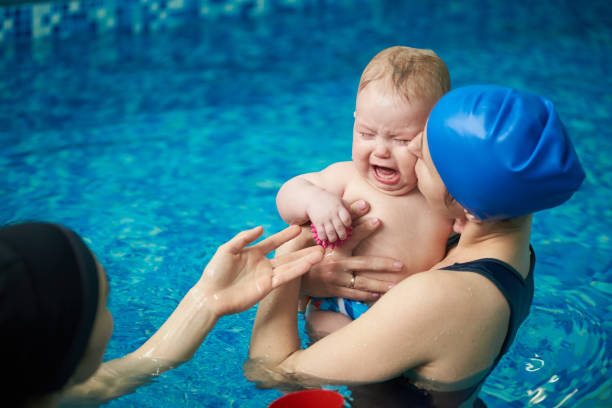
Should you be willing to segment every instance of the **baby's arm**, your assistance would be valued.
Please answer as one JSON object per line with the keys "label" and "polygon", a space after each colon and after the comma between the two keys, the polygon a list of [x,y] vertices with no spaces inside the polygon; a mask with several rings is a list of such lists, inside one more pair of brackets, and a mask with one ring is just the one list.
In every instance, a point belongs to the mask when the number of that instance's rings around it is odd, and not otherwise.
{"label": "baby's arm", "polygon": [[320,172],[304,174],[291,179],[284,184],[279,191],[276,200],[278,210],[282,219],[289,224],[302,224],[310,220],[312,224],[316,227],[319,238],[331,242],[347,238],[347,229],[352,223],[347,203],[342,198],[346,185],[351,176],[353,169],[353,162],[339,162],[331,165]]}

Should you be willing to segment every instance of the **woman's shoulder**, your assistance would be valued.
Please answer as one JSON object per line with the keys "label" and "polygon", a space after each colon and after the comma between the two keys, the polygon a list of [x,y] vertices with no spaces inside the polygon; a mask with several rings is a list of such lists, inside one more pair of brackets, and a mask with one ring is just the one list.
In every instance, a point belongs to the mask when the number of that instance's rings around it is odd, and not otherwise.
{"label": "woman's shoulder", "polygon": [[462,332],[467,338],[486,333],[476,333],[483,327],[488,327],[492,330],[481,339],[488,343],[492,337],[497,337],[497,330],[504,334],[510,314],[509,305],[502,293],[490,280],[476,273],[458,273],[452,270],[440,269],[435,269],[430,271],[414,274],[397,285],[396,301],[405,307],[402,312],[412,314],[412,309],[417,308],[424,318],[431,320],[433,326],[437,326],[445,332]]}
{"label": "woman's shoulder", "polygon": [[[413,275],[397,285],[397,299],[413,299],[402,303],[406,306],[398,310],[396,316],[404,316],[418,319],[421,323],[422,334],[435,340],[435,348],[432,342],[429,369],[436,370],[420,374],[429,374],[434,378],[444,378],[445,368],[462,367],[463,373],[458,377],[464,377],[484,370],[491,365],[499,352],[505,337],[510,316],[509,306],[504,297],[490,281],[475,273],[457,273],[453,270],[435,269]],[[445,378],[449,381],[457,380],[452,378]]]}

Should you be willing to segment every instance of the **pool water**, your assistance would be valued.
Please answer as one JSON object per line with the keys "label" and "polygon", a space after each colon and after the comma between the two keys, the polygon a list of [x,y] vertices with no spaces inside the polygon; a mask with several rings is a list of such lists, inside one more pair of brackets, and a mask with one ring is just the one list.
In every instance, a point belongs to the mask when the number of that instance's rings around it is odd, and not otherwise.
{"label": "pool water", "polygon": [[[190,21],[178,27],[136,35],[119,31],[0,48],[0,223],[36,219],[65,223],[84,236],[112,279],[110,307],[115,319],[115,330],[105,359],[114,359],[136,348],[158,328],[197,278],[217,247],[240,230],[262,224],[268,234],[284,227],[275,210],[275,195],[282,182],[297,174],[317,170],[335,161],[350,160],[353,102],[361,70],[376,51],[397,44],[433,49],[448,63],[454,87],[474,83],[495,83],[537,92],[553,100],[573,139],[588,176],[582,188],[566,205],[535,215],[532,242],[537,254],[536,292],[532,311],[511,349],[487,381],[481,394],[489,407],[610,407],[612,399],[610,364],[612,324],[612,23],[612,14],[607,1],[528,1],[502,2],[460,1],[403,2],[362,0],[358,6],[342,0],[322,8],[310,7],[278,10],[261,17]],[[274,390],[258,390],[243,378],[242,369],[255,312],[254,308],[242,314],[222,319],[192,360],[132,395],[110,403],[108,407],[263,407],[282,394]]]}

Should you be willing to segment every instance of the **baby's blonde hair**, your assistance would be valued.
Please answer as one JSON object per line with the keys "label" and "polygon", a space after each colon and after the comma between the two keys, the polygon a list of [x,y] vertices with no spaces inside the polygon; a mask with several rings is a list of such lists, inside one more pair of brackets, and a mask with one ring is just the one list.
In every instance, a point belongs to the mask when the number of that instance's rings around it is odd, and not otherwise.
{"label": "baby's blonde hair", "polygon": [[429,100],[434,103],[450,90],[450,75],[445,63],[435,52],[429,49],[420,49],[402,46],[394,46],[379,52],[366,66],[361,76],[358,92],[365,88],[370,82],[386,78],[390,79],[394,91],[408,101],[414,98],[422,100]]}

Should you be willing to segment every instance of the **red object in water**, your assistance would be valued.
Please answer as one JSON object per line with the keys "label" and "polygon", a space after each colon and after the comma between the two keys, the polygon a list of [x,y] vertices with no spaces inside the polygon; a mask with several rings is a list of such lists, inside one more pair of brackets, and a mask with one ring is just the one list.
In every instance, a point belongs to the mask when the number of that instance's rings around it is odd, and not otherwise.
{"label": "red object in water", "polygon": [[335,391],[319,389],[312,389],[314,390],[309,390],[294,392],[281,397],[270,404],[268,408],[340,408],[344,407],[344,398],[342,395]]}

